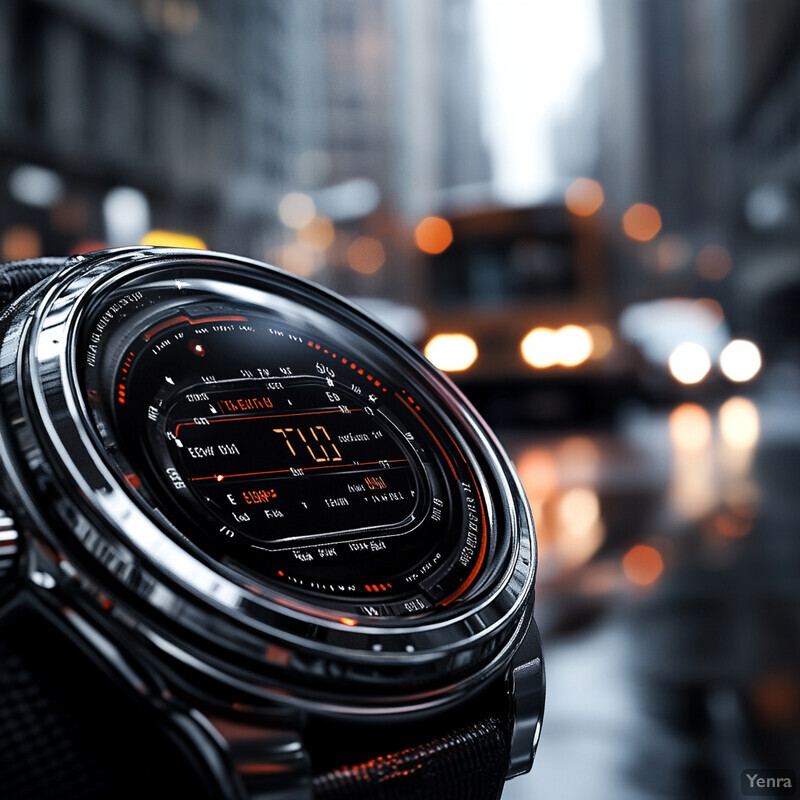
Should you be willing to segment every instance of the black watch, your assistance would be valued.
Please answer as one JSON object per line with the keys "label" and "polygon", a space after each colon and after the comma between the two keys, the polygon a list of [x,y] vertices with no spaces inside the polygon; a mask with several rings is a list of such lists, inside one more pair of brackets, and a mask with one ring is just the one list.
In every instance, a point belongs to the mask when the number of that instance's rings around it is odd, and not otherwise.
{"label": "black watch", "polygon": [[352,799],[481,800],[500,797],[505,780],[530,770],[540,731],[544,700],[544,665],[533,613],[536,558],[534,526],[521,485],[497,440],[452,383],[388,328],[328,290],[253,260],[196,250],[124,248],[59,259],[39,259],[0,266],[0,731],[0,784],[3,798],[193,798],[252,800]]}

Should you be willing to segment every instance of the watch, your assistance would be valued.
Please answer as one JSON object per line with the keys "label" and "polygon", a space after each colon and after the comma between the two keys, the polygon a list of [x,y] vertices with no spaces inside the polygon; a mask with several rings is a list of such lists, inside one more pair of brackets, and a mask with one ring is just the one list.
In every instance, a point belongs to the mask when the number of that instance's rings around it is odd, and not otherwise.
{"label": "watch", "polygon": [[536,556],[534,524],[520,483],[498,440],[453,383],[390,329],[336,294],[271,266],[241,257],[197,250],[134,247],[0,266],[0,771],[4,798],[206,798],[214,800],[498,799],[506,780],[530,770],[540,733],[545,695],[542,651],[533,615]]}

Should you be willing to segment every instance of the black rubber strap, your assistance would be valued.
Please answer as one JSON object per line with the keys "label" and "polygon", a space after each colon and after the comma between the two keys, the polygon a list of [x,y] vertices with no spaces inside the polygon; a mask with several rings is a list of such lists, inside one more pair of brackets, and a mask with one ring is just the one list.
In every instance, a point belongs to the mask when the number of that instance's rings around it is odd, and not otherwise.
{"label": "black rubber strap", "polygon": [[208,800],[208,795],[177,744],[159,724],[157,713],[146,699],[124,693],[56,626],[28,607],[0,615],[0,796],[5,800],[130,800],[190,797],[194,800]]}
{"label": "black rubber strap", "polygon": [[508,765],[508,744],[507,723],[495,716],[464,726],[417,746],[361,763],[336,769],[314,777],[313,788],[316,800],[457,800],[496,800],[501,794]]}
{"label": "black rubber strap", "polygon": [[52,257],[54,258],[41,258],[24,260],[0,264],[0,303],[8,303],[15,299],[23,292],[43,279],[51,275],[66,265],[68,259]]}
{"label": "black rubber strap", "polygon": [[[0,796],[5,800],[131,800],[190,797],[194,800],[209,799],[201,778],[192,770],[186,757],[159,724],[157,714],[145,700],[124,695],[59,629],[27,607],[0,618]],[[313,778],[314,800],[497,800],[501,794],[508,763],[507,722],[496,716],[463,726],[418,745],[352,765],[331,769]]]}

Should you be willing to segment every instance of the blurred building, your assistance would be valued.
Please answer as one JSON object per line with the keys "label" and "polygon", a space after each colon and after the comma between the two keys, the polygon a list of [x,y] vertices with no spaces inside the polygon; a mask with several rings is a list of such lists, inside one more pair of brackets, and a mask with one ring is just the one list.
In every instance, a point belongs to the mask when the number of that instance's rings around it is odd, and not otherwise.
{"label": "blurred building", "polygon": [[[619,287],[623,299],[642,299],[670,294],[689,295],[716,293],[720,287],[705,285],[693,268],[693,255],[709,242],[724,244],[727,233],[726,222],[720,213],[721,199],[728,196],[730,179],[724,152],[717,97],[719,86],[719,32],[708,24],[708,4],[673,0],[606,0],[601,4],[605,58],[603,70],[600,175],[606,193],[611,233],[616,237],[627,268]],[[656,208],[660,216],[659,238],[643,235],[634,248],[622,246],[630,237],[623,234],[621,220],[627,209],[640,202]]]}
{"label": "blurred building", "polygon": [[[140,193],[139,221],[197,235],[219,247],[235,243],[248,250],[255,229],[275,219],[274,203],[264,202],[265,195],[283,182],[284,104],[284,4],[270,0],[23,0],[9,0],[0,7],[0,166],[2,173],[3,221],[12,232],[5,256],[27,251],[64,252],[86,241],[115,243],[104,218],[104,201],[113,187],[132,187]],[[258,202],[242,202],[245,188],[235,182],[248,175],[259,175]],[[43,239],[38,246],[20,233],[33,230]],[[17,169],[28,165],[47,168],[48,174]],[[51,190],[40,192],[43,180]]]}
{"label": "blurred building", "polygon": [[[393,295],[413,302],[413,226],[422,215],[435,211],[444,188],[488,182],[490,167],[480,128],[479,59],[472,0],[346,0],[292,4],[277,0],[8,0],[0,6],[0,226],[2,255],[7,258],[137,242],[149,227],[196,235],[211,247],[272,260],[351,294]],[[280,202],[290,192],[302,192],[314,202],[315,217],[301,229],[281,222]]]}
{"label": "blurred building", "polygon": [[[451,189],[489,183],[490,163],[480,124],[480,68],[473,0],[339,0],[317,4],[319,18],[304,20],[297,46],[297,101],[303,109],[303,125],[296,129],[306,148],[298,155],[295,174],[298,186],[313,197],[320,212],[334,221],[337,237],[315,276],[349,295],[381,294],[414,303],[419,282],[414,276],[413,227],[424,215],[438,211]],[[360,262],[350,248],[357,239],[382,248],[382,267]]]}
{"label": "blurred building", "polygon": [[[675,295],[715,298],[721,302],[735,334],[755,336],[768,348],[800,354],[800,334],[794,310],[800,297],[800,61],[800,6],[793,0],[605,0],[602,4],[605,51],[600,177],[606,190],[610,223],[625,267],[621,284],[623,297],[636,298]],[[651,203],[660,212],[662,225],[657,237],[645,243],[632,243],[621,233],[619,221],[631,203]]]}
{"label": "blurred building", "polygon": [[723,56],[733,78],[727,82],[726,115],[730,169],[735,176],[726,210],[734,233],[733,242],[736,270],[732,273],[733,293],[742,325],[756,332],[775,359],[788,357],[800,364],[800,321],[797,310],[800,299],[800,48],[800,5],[790,0],[771,0],[767,3],[750,0],[736,0],[734,14],[729,13],[728,4],[715,0],[716,22],[724,33]]}

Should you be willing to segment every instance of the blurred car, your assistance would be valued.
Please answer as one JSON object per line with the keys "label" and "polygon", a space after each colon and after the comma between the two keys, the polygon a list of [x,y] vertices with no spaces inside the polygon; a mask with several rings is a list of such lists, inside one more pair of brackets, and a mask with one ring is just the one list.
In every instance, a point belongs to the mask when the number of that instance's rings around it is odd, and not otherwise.
{"label": "blurred car", "polygon": [[762,364],[760,350],[755,342],[733,337],[721,306],[717,301],[709,298],[664,298],[630,305],[622,311],[619,321],[620,334],[636,349],[638,355],[636,373],[637,388],[646,399],[671,401],[689,396],[707,396],[736,384],[745,384],[754,380],[760,372]]}
{"label": "blurred car", "polygon": [[575,214],[561,198],[528,206],[479,205],[451,211],[444,217],[428,217],[417,226],[416,239],[423,258],[424,310],[428,330],[424,351],[429,360],[448,373],[492,422],[559,423],[605,418],[621,395],[620,384],[629,376],[630,360],[618,335],[606,271],[603,228],[595,216]]}

